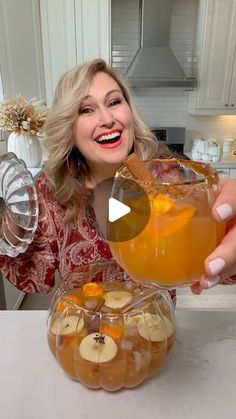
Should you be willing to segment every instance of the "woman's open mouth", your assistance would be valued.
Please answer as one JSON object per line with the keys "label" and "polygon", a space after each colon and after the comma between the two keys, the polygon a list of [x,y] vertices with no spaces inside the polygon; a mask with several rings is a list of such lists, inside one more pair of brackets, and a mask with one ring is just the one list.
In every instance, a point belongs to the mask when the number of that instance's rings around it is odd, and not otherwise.
{"label": "woman's open mouth", "polygon": [[122,132],[117,130],[115,132],[115,130],[112,132],[110,132],[106,134],[105,133],[98,137],[95,140],[98,145],[103,148],[113,148],[117,147],[121,144],[122,140]]}

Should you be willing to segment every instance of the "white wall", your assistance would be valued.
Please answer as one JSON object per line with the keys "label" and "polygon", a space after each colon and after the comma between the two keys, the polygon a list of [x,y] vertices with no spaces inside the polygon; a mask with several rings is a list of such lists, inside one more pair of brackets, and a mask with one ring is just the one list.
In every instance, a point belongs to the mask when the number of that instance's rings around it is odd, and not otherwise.
{"label": "white wall", "polygon": [[[137,106],[140,112],[149,126],[186,126],[186,143],[185,150],[189,150],[192,139],[200,136],[207,137],[214,137],[219,140],[227,137],[236,138],[236,116],[194,116],[188,113],[188,93],[181,88],[141,88],[134,91]],[[118,68],[124,72],[127,68],[139,45],[139,0],[112,0],[112,61],[113,66]],[[197,0],[173,0],[173,14],[171,30],[171,45],[176,55],[182,66],[188,75],[191,71],[191,66],[196,64],[191,63],[196,25],[197,9]]]}
{"label": "white wall", "polygon": [[0,101],[3,101],[4,100],[3,87],[2,83],[1,70],[0,73]]}

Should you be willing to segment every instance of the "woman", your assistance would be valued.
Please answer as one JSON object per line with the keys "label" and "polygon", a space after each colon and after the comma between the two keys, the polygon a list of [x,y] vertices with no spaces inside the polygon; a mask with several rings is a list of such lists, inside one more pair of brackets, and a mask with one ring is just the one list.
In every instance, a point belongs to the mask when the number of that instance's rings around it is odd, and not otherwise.
{"label": "woman", "polygon": [[[127,87],[121,77],[108,67],[103,60],[98,59],[68,71],[60,80],[56,89],[53,105],[47,119],[45,144],[49,153],[49,158],[45,165],[43,172],[36,182],[40,206],[39,224],[33,242],[29,246],[26,252],[13,259],[9,257],[0,256],[0,268],[13,285],[26,292],[34,292],[47,293],[54,285],[54,270],[58,269],[62,277],[77,267],[102,259],[112,259],[112,255],[105,239],[99,231],[94,211],[87,205],[92,194],[92,189],[103,180],[114,176],[117,169],[132,151],[141,159],[149,159],[158,153],[156,140],[138,115]],[[208,288],[223,280],[227,279],[236,272],[236,226],[233,217],[236,213],[236,202],[235,195],[236,181],[223,181],[222,191],[213,209],[215,217],[222,220],[231,219],[232,226],[221,244],[206,260],[206,276],[191,288],[198,293],[204,288]]]}

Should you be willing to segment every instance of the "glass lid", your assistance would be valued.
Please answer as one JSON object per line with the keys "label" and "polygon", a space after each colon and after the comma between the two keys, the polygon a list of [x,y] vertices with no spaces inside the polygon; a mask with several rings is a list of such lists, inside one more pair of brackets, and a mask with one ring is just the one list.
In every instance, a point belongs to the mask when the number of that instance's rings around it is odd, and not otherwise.
{"label": "glass lid", "polygon": [[32,175],[27,169],[24,161],[20,159],[13,153],[8,153],[0,156],[0,255],[5,255],[13,257],[24,252],[33,239],[38,222],[38,201],[37,194]]}

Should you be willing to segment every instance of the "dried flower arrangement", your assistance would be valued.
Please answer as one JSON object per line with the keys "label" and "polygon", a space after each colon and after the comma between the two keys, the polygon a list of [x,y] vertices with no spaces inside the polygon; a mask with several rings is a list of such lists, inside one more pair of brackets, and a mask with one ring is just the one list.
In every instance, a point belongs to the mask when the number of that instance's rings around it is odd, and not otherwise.
{"label": "dried flower arrangement", "polygon": [[47,114],[47,111],[43,107],[41,101],[37,101],[33,99],[26,100],[23,96],[16,96],[18,97],[8,99],[4,102],[0,102],[0,130],[4,130],[21,134],[29,135],[34,136],[38,135],[43,132],[43,129]]}

